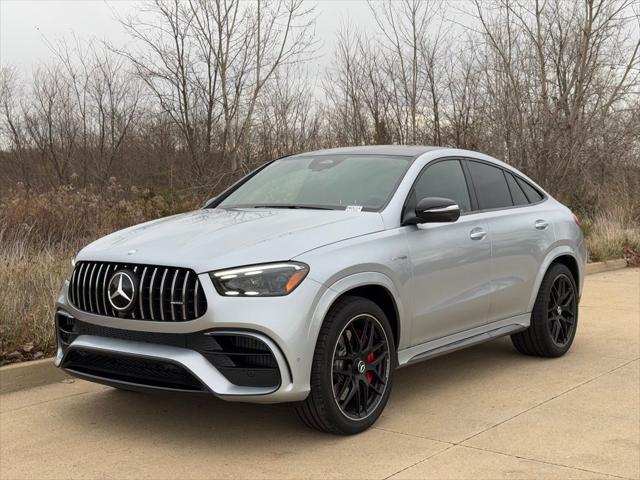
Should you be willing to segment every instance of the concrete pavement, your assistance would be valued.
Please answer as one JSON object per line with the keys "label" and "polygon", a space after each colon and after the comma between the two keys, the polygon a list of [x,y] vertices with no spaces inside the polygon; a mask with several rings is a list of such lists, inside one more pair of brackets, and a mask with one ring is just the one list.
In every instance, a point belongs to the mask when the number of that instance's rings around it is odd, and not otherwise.
{"label": "concrete pavement", "polygon": [[516,353],[506,338],[399,370],[389,405],[375,428],[355,437],[334,437],[305,429],[288,407],[233,404],[196,396],[136,394],[71,380],[0,395],[0,479],[27,478],[471,478],[640,478],[640,269],[627,269],[588,276],[581,308],[577,338],[570,352],[563,358],[552,360],[525,357]]}

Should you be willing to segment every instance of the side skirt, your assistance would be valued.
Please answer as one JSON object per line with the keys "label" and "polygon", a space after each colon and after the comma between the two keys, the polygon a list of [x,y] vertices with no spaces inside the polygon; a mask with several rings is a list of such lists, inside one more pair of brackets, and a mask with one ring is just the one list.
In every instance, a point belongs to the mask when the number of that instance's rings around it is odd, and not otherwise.
{"label": "side skirt", "polygon": [[524,330],[529,327],[531,314],[528,313],[495,322],[434,340],[418,345],[404,349],[398,352],[398,366],[401,367],[424,360],[445,354],[500,337],[513,334]]}

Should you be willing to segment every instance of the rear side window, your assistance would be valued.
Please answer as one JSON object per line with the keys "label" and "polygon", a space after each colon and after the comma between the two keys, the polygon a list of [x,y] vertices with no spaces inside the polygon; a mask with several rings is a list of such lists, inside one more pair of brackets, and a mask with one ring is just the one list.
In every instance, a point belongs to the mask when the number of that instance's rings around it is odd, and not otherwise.
{"label": "rear side window", "polygon": [[513,205],[510,193],[505,176],[502,169],[491,166],[487,164],[473,161],[469,161],[468,165],[475,189],[479,209],[484,210],[508,207]]}
{"label": "rear side window", "polygon": [[462,212],[470,211],[470,198],[464,174],[459,160],[444,160],[436,163],[427,167],[421,174],[417,180],[414,187],[414,196],[413,201],[416,202],[427,197],[440,197],[452,199],[458,204]]}
{"label": "rear side window", "polygon": [[515,205],[526,205],[530,202],[517,182],[514,177],[511,173],[505,172],[505,174],[514,204]]}
{"label": "rear side window", "polygon": [[527,197],[530,203],[535,203],[541,201],[543,198],[542,194],[528,183],[523,180],[519,178],[515,178]]}

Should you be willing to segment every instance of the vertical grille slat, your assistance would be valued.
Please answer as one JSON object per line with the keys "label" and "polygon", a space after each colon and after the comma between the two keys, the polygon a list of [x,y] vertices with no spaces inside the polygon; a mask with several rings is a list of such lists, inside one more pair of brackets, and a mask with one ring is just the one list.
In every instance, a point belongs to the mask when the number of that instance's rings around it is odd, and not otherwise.
{"label": "vertical grille slat", "polygon": [[76,291],[75,298],[76,298],[75,302],[78,307],[78,308],[82,309],[81,298],[81,279],[84,268],[85,267],[83,263],[76,267],[78,269],[78,273],[76,283]]}
{"label": "vertical grille slat", "polygon": [[139,284],[139,304],[140,318],[144,320],[145,319],[144,312],[144,282],[147,270],[147,267],[145,266],[142,273]]}
{"label": "vertical grille slat", "polygon": [[188,281],[190,273],[189,271],[186,271],[185,276],[183,281],[182,292],[181,300],[182,302],[182,319],[183,321],[187,319],[187,308],[186,310],[187,303],[186,299],[187,295],[187,289]]}
{"label": "vertical grille slat", "polygon": [[108,294],[107,285],[107,281],[110,277],[109,276],[109,271],[111,267],[108,263],[107,265],[103,279],[102,286],[102,295],[103,307],[104,315],[108,315],[108,309],[107,311],[108,306],[107,299]]}
{"label": "vertical grille slat", "polygon": [[175,314],[174,301],[175,287],[178,275],[180,270],[176,268],[171,285],[170,301],[169,306],[170,304],[171,319],[172,321],[176,321]]}
{"label": "vertical grille slat", "polygon": [[154,282],[158,269],[156,268],[155,267],[150,281],[149,292],[149,302],[150,316],[151,320],[155,320],[153,305],[153,288]]}
{"label": "vertical grille slat", "polygon": [[100,307],[100,285],[101,274],[104,267],[104,264],[100,264],[95,280],[95,292],[96,310],[98,314],[102,314],[102,311]]}
{"label": "vertical grille slat", "polygon": [[74,268],[69,284],[68,293],[70,302],[74,304],[76,303],[75,294],[75,286],[77,271],[78,270]]}
{"label": "vertical grille slat", "polygon": [[160,310],[161,320],[165,322],[165,314],[164,309],[165,311],[164,298],[164,287],[167,274],[169,269],[167,268],[166,267],[162,277],[160,285],[160,292],[159,296]]}
{"label": "vertical grille slat", "polygon": [[[135,308],[133,308],[133,309],[129,311],[129,314],[132,319],[136,319],[138,315],[137,309]],[[136,266],[133,267],[133,272],[137,274],[138,268],[137,264]],[[138,295],[140,295],[140,290],[138,286]],[[130,268],[130,266],[125,265],[125,268]]]}
{"label": "vertical grille slat", "polygon": [[194,283],[194,314],[196,318],[199,316],[198,300],[199,292],[199,282],[196,275],[196,277]]}
{"label": "vertical grille slat", "polygon": [[87,275],[91,265],[91,263],[87,264],[83,272],[81,289],[82,287],[82,305],[84,310],[87,310],[87,300],[86,296],[87,292]]}
{"label": "vertical grille slat", "polygon": [[[136,320],[177,322],[193,320],[206,312],[207,304],[199,279],[193,270],[183,268],[147,265],[119,264],[108,262],[92,262],[83,261],[77,262],[69,282],[68,301],[79,310],[98,315]],[[134,273],[139,279],[136,292],[138,296],[133,307],[127,312],[119,312],[112,307],[109,301],[109,282],[114,273],[125,269]]]}
{"label": "vertical grille slat", "polygon": [[[109,302],[108,302],[110,307],[111,315],[112,316],[117,317],[118,315],[117,311],[111,306]],[[114,270],[114,274],[118,269],[118,264],[115,264],[113,270]],[[109,295],[108,291],[108,287],[107,290],[107,294]]]}
{"label": "vertical grille slat", "polygon": [[94,298],[93,292],[94,274],[97,264],[93,263],[91,266],[89,277],[88,295],[89,299],[89,311],[94,312],[93,303],[93,296]]}

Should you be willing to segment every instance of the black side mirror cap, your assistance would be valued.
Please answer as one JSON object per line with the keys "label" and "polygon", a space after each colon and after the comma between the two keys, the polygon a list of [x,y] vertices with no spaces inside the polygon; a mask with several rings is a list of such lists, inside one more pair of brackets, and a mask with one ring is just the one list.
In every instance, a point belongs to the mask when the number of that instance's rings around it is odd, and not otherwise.
{"label": "black side mirror cap", "polygon": [[455,201],[447,198],[435,197],[427,197],[420,200],[417,204],[415,210],[415,215],[408,219],[403,223],[410,224],[429,223],[452,222],[457,221],[460,216],[460,207]]}

